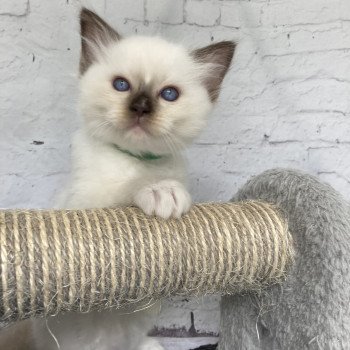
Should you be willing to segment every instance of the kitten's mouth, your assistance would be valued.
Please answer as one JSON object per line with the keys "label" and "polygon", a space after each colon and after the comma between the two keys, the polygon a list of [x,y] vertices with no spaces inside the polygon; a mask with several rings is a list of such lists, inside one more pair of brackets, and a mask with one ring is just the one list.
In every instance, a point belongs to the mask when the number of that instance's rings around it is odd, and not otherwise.
{"label": "kitten's mouth", "polygon": [[127,130],[139,136],[147,134],[147,136],[150,132],[149,128],[147,125],[147,119],[146,121],[144,117],[138,117],[134,118],[127,128]]}

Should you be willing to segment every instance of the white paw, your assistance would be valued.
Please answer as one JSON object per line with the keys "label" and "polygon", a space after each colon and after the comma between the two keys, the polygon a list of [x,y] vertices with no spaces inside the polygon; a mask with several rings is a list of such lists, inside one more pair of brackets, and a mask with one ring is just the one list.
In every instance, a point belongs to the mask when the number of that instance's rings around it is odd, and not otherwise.
{"label": "white paw", "polygon": [[191,198],[185,187],[180,182],[173,180],[164,180],[154,184],[150,185],[143,188],[138,192],[134,198],[134,203],[143,210],[146,214],[151,215],[155,214],[155,215],[166,219],[170,217],[174,217],[178,218],[189,210],[191,205]]}
{"label": "white paw", "polygon": [[148,339],[138,347],[138,350],[164,350],[164,349],[156,340],[152,339]]}

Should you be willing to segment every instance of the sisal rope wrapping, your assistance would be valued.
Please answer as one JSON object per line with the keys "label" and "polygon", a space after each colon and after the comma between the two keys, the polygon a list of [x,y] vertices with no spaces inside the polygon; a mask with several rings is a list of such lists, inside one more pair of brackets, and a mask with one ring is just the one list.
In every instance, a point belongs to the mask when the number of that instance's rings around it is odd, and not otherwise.
{"label": "sisal rope wrapping", "polygon": [[5,323],[39,315],[51,315],[67,311],[85,312],[120,306],[137,301],[161,298],[170,295],[202,295],[210,293],[230,294],[250,290],[257,290],[267,285],[281,281],[293,256],[292,241],[285,221],[277,209],[269,204],[254,201],[243,203],[217,204],[202,204],[193,206],[190,212],[179,220],[173,219],[167,221],[144,215],[138,208],[126,208],[59,211],[36,211],[10,210],[0,211],[0,265],[1,269],[0,294],[0,321]]}

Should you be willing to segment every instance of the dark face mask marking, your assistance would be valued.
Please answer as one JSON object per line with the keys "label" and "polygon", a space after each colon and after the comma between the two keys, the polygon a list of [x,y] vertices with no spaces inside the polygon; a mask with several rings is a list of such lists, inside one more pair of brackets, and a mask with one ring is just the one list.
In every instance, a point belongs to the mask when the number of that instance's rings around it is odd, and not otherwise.
{"label": "dark face mask marking", "polygon": [[151,98],[146,94],[144,92],[133,97],[130,103],[129,108],[129,109],[133,116],[140,117],[148,117],[152,114],[154,105]]}

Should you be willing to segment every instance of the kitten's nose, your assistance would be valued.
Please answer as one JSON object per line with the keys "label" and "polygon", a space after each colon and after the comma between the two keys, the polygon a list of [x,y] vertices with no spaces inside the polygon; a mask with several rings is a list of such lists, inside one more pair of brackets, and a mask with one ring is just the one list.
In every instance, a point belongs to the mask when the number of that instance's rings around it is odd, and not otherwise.
{"label": "kitten's nose", "polygon": [[144,95],[140,95],[133,99],[128,109],[139,117],[144,116],[146,116],[151,113],[152,109],[152,105],[151,101],[148,97]]}

